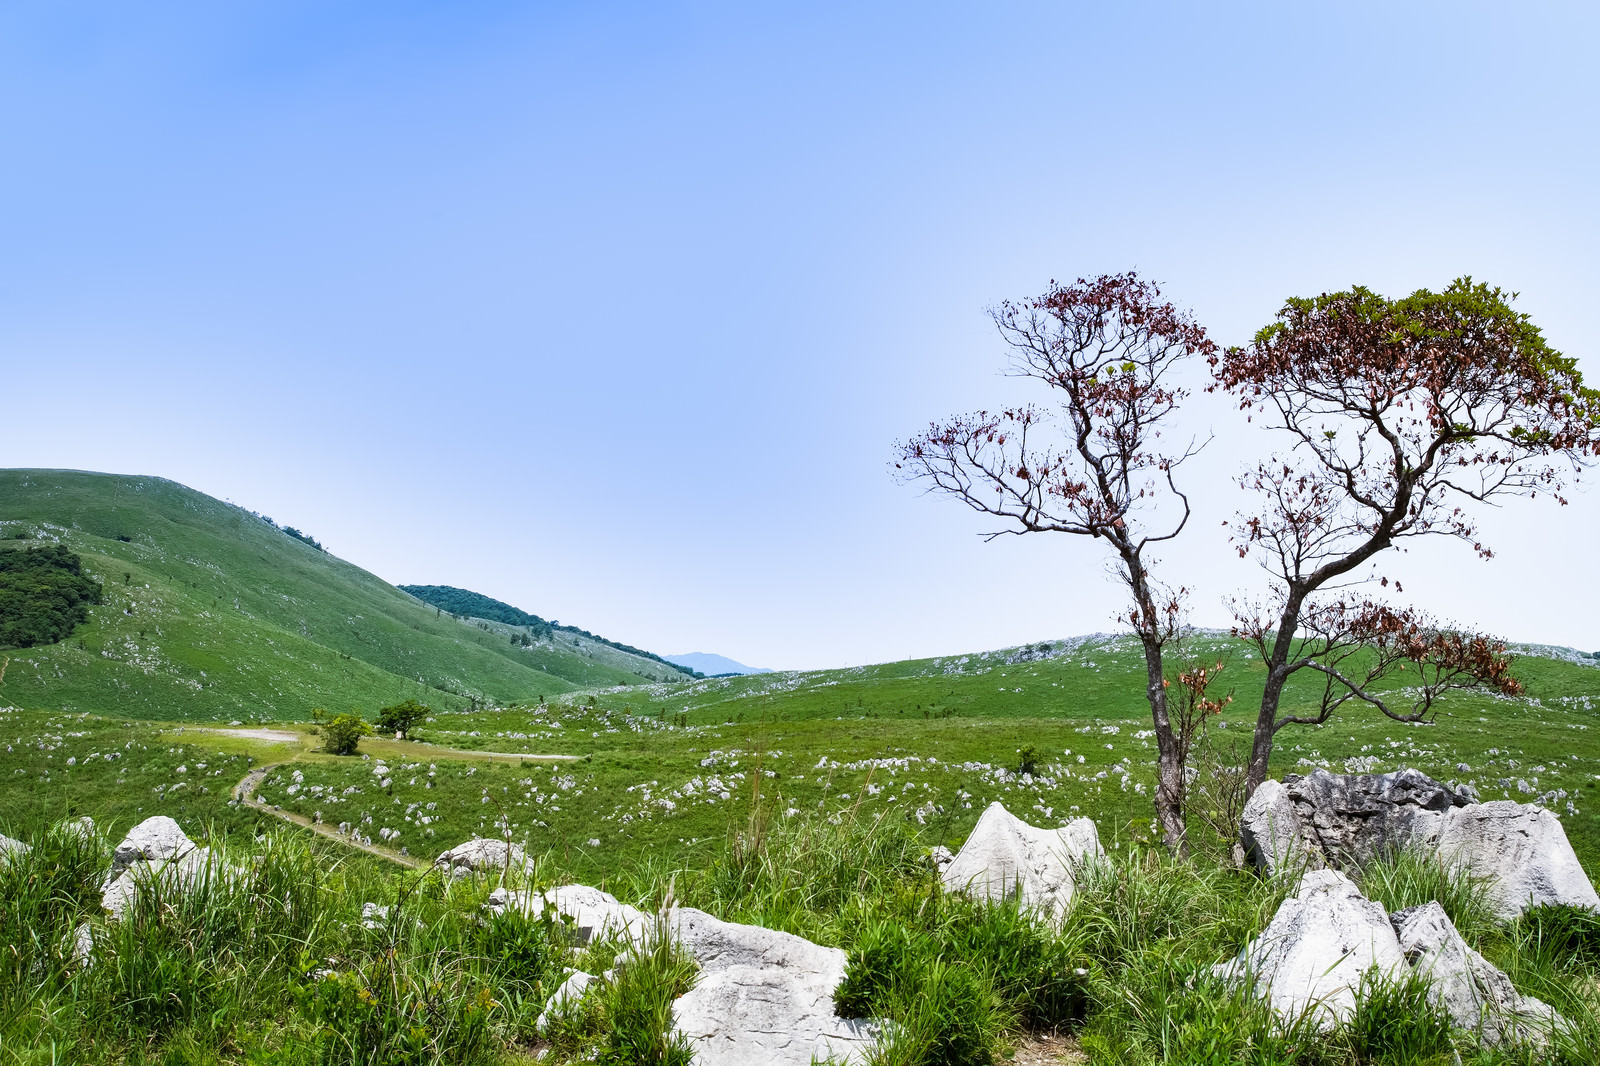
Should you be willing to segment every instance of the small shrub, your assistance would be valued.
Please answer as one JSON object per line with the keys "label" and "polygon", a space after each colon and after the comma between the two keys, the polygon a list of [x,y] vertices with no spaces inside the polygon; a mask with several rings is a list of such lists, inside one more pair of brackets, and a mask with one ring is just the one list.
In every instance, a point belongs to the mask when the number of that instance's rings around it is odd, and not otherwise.
{"label": "small shrub", "polygon": [[1391,853],[1367,864],[1358,877],[1359,887],[1366,896],[1382,904],[1390,913],[1437,900],[1459,932],[1470,942],[1478,942],[1494,933],[1496,924],[1484,890],[1484,880],[1450,868],[1429,854],[1410,849]]}
{"label": "small shrub", "polygon": [[917,952],[909,933],[901,923],[891,920],[869,924],[849,953],[845,977],[834,992],[835,1013],[844,1018],[862,1018],[880,1016],[890,1009],[896,991],[913,986],[917,977]]}
{"label": "small shrub", "polygon": [[1016,1021],[983,973],[962,961],[950,962],[937,958],[928,964],[913,987],[899,991],[891,1014],[896,1024],[888,1029],[868,1060],[875,1066],[992,1066],[1002,1043]]}
{"label": "small shrub", "polygon": [[1357,996],[1356,1009],[1349,1023],[1348,1031],[1353,1048],[1363,1062],[1404,1066],[1436,1060],[1450,1062],[1453,1050],[1448,1017],[1429,1003],[1427,979],[1410,970],[1400,977],[1387,977],[1374,970],[1364,975]]}
{"label": "small shrub", "polygon": [[695,964],[675,941],[663,920],[654,924],[641,945],[618,960],[615,979],[602,988],[599,1001],[605,1016],[605,1038],[596,1060],[606,1066],[690,1066],[693,1053],[686,1040],[673,1029],[672,1002],[691,988],[696,974]]}
{"label": "small shrub", "polygon": [[1037,748],[1033,745],[1027,745],[1018,750],[1018,765],[1015,773],[1021,776],[1034,776],[1037,768]]}
{"label": "small shrub", "polygon": [[323,721],[319,721],[324,741],[322,750],[332,755],[353,755],[357,753],[360,738],[373,734],[371,726],[356,714],[342,713]]}

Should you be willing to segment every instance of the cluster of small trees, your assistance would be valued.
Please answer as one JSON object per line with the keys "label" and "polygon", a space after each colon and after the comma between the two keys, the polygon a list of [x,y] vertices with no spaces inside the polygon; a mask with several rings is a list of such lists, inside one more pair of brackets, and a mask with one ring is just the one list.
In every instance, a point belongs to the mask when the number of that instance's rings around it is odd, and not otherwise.
{"label": "cluster of small trees", "polygon": [[62,545],[53,544],[40,547],[0,549],[0,647],[24,648],[58,642],[70,635],[75,626],[88,618],[88,606],[102,602],[102,587],[100,582],[83,573],[81,558]]}
{"label": "cluster of small trees", "polygon": [[[1157,578],[1152,549],[1181,535],[1193,512],[1178,470],[1199,448],[1178,427],[1187,390],[1177,381],[1182,364],[1199,359],[1211,372],[1208,388],[1230,394],[1250,421],[1260,419],[1287,444],[1240,478],[1251,499],[1232,525],[1232,544],[1241,557],[1254,556],[1270,577],[1265,599],[1236,603],[1234,635],[1252,644],[1267,668],[1242,781],[1246,796],[1265,779],[1276,734],[1292,724],[1322,724],[1347,703],[1365,704],[1400,722],[1430,722],[1443,692],[1465,686],[1520,693],[1501,641],[1453,629],[1381,598],[1391,581],[1356,573],[1376,556],[1410,539],[1433,535],[1462,539],[1489,558],[1468,513],[1472,505],[1546,492],[1561,500],[1563,481],[1600,450],[1600,394],[1584,386],[1574,361],[1551,349],[1506,292],[1462,278],[1443,289],[1390,300],[1363,288],[1288,301],[1248,345],[1223,349],[1151,283],[1131,273],[1084,279],[990,312],[1018,375],[1046,385],[1055,403],[957,416],[898,446],[897,470],[1006,523],[990,536],[1055,531],[1103,540],[1129,593],[1124,619],[1141,641],[1157,751],[1156,813],[1167,845],[1185,851],[1186,762],[1195,734],[1224,701],[1206,695],[1217,669],[1168,663],[1166,654],[1182,634],[1186,588]],[[1321,678],[1321,699],[1310,713],[1288,714],[1279,709],[1287,681],[1304,672]],[[1403,669],[1410,683],[1399,692],[1381,682]]]}
{"label": "cluster of small trees", "polygon": [[432,712],[431,707],[419,703],[414,699],[408,699],[399,703],[381,708],[371,724],[354,711],[332,715],[322,708],[313,709],[312,716],[324,738],[323,751],[335,755],[356,755],[361,738],[379,733],[393,733],[397,739],[406,738],[416,739],[415,730]]}

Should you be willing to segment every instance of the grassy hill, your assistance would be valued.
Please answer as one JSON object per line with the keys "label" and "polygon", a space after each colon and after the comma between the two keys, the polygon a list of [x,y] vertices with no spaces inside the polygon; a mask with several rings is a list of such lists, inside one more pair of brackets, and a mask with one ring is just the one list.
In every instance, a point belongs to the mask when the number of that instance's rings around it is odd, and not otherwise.
{"label": "grassy hill", "polygon": [[665,676],[660,664],[609,653],[604,661],[561,642],[518,647],[493,627],[466,626],[359,568],[294,537],[252,513],[164,479],[54,470],[4,470],[0,472],[0,540],[10,545],[62,543],[81,556],[86,570],[103,583],[104,598],[67,642],[0,653],[0,704],[150,719],[303,720],[314,706],[368,709],[410,696],[445,709],[558,695],[578,687],[629,685]]}

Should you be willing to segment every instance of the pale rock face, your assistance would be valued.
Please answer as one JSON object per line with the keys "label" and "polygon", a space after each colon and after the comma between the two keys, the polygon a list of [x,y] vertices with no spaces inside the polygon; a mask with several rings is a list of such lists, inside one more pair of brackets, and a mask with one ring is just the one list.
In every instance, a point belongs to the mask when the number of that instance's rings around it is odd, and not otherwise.
{"label": "pale rock face", "polygon": [[547,1033],[552,1023],[575,1008],[581,1002],[589,987],[597,978],[583,971],[573,971],[547,1000],[535,1024],[536,1031],[542,1034]]}
{"label": "pale rock face", "polygon": [[153,816],[133,827],[114,850],[111,877],[114,880],[133,864],[141,862],[165,862],[179,859],[197,847],[186,835],[176,821],[166,816]]}
{"label": "pale rock face", "polygon": [[1314,870],[1302,876],[1296,895],[1284,901],[1267,928],[1234,959],[1215,968],[1226,979],[1251,981],[1280,1017],[1291,1018],[1307,1015],[1325,1032],[1350,1019],[1363,975],[1375,967],[1381,975],[1402,975],[1407,962],[1383,906],[1365,898],[1348,878],[1335,870]]}
{"label": "pale rock face", "polygon": [[31,850],[31,846],[21,841],[0,834],[0,865],[13,856],[20,858],[28,854]]}
{"label": "pale rock face", "polygon": [[525,870],[530,865],[521,846],[503,840],[491,838],[474,838],[442,853],[435,862],[435,866],[443,869],[453,877],[466,877],[479,872],[501,869],[513,869]]}
{"label": "pale rock face", "polygon": [[1510,801],[1493,801],[1450,810],[1436,839],[1439,858],[1463,874],[1484,879],[1487,896],[1496,917],[1512,919],[1530,907],[1556,903],[1600,912],[1600,896],[1583,870],[1557,817],[1542,807]]}
{"label": "pale rock face", "polygon": [[1282,782],[1268,779],[1259,785],[1246,804],[1241,820],[1241,840],[1247,859],[1269,876],[1297,873],[1308,868],[1319,868],[1323,865],[1320,854],[1308,846],[1299,815]]}
{"label": "pale rock face", "polygon": [[1401,949],[1415,970],[1429,981],[1429,1001],[1446,1012],[1454,1026],[1478,1033],[1485,1044],[1492,1046],[1520,1043],[1547,1044],[1553,1033],[1566,1024],[1560,1015],[1539,999],[1519,994],[1508,977],[1465,943],[1439,903],[1431,902],[1390,915]]}
{"label": "pale rock face", "polygon": [[585,885],[565,885],[543,892],[521,891],[496,888],[486,900],[486,908],[496,914],[508,909],[526,914],[540,914],[548,906],[567,923],[576,942],[582,944],[611,935],[622,935],[635,944],[644,936],[652,918],[640,909],[621,903],[607,892]]}
{"label": "pale rock face", "polygon": [[1058,830],[1035,827],[1010,814],[1000,802],[993,803],[984,811],[962,848],[940,875],[947,890],[962,892],[979,899],[1000,900],[1018,896],[1023,906],[1036,910],[1050,920],[1061,921],[1069,907],[1082,871],[1105,858],[1093,820],[1077,818]]}
{"label": "pale rock face", "polygon": [[845,972],[846,956],[842,950],[818,945],[797,936],[760,927],[725,922],[694,908],[674,908],[667,917],[668,931],[701,968],[694,987],[673,1005],[676,1028],[690,1041],[698,1066],[742,1066],[753,1063],[787,1066],[807,1066],[815,1059],[831,1058],[842,1063],[862,1063],[877,1033],[870,1022],[839,1018],[834,1011],[832,997]]}
{"label": "pale rock face", "polygon": [[207,877],[217,879],[242,876],[243,871],[217,863],[208,848],[194,847],[191,842],[191,849],[168,861],[136,861],[112,879],[103,891],[102,906],[115,918],[123,918],[133,905],[136,894],[141,887],[156,885],[166,890],[190,888]]}

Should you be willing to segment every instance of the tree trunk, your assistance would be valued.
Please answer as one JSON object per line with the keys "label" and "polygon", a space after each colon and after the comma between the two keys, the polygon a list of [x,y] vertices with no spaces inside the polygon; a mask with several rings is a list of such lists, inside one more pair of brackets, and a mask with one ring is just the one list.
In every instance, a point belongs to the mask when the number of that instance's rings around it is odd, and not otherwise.
{"label": "tree trunk", "polygon": [[1286,667],[1298,625],[1298,621],[1308,590],[1291,586],[1268,657],[1266,679],[1253,735],[1251,755],[1247,767],[1245,794],[1246,801],[1266,778],[1274,740],[1278,708],[1288,675]]}
{"label": "tree trunk", "polygon": [[1155,810],[1165,844],[1172,853],[1182,859],[1188,856],[1184,802],[1185,795],[1184,756],[1180,740],[1173,731],[1167,705],[1161,644],[1152,637],[1142,635],[1147,671],[1147,696],[1150,703],[1158,750]]}

